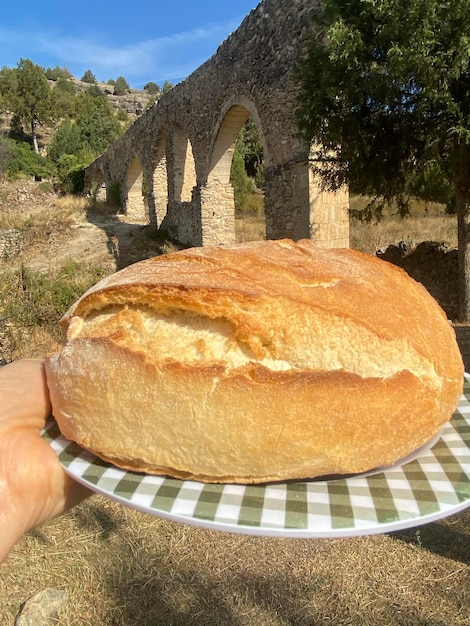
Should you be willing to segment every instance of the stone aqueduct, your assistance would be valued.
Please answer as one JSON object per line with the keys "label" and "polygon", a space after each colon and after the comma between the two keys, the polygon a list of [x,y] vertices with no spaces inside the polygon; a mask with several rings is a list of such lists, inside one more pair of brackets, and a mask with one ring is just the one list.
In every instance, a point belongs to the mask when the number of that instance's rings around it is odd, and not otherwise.
{"label": "stone aqueduct", "polygon": [[244,20],[238,29],[222,43],[215,54],[188,77],[165,94],[137,120],[123,136],[86,169],[85,190],[107,194],[118,185],[122,210],[128,221],[152,224],[167,231],[176,241],[195,246],[235,242],[235,217],[233,188],[230,183],[230,171],[236,137],[250,115],[254,118],[263,140],[266,180],[264,205],[266,238],[311,238],[324,247],[349,246],[348,195],[346,190],[334,193],[322,191],[313,177],[309,164],[310,145],[300,138],[295,123],[294,111],[298,89],[295,74],[296,60],[304,48],[307,32],[319,9],[317,0],[263,0]]}

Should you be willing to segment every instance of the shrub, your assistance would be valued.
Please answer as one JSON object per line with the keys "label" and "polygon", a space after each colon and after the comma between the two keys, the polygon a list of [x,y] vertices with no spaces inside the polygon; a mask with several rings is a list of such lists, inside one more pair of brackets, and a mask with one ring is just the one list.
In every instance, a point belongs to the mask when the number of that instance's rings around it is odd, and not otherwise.
{"label": "shrub", "polygon": [[160,88],[157,83],[151,81],[151,82],[146,83],[143,88],[147,93],[151,95],[155,95],[160,93]]}
{"label": "shrub", "polygon": [[56,66],[55,68],[46,68],[44,72],[47,79],[49,80],[58,81],[59,79],[63,79],[67,80],[73,77],[70,72],[67,68],[63,67]]}
{"label": "shrub", "polygon": [[61,182],[61,189],[63,193],[74,195],[79,195],[84,191],[85,168],[86,166],[78,164],[70,168],[66,173]]}
{"label": "shrub", "polygon": [[57,322],[76,299],[89,287],[100,279],[106,273],[101,269],[88,266],[68,259],[64,264],[52,274],[45,274],[22,266],[17,269],[2,272],[0,283],[0,347],[4,360],[10,361],[22,355],[22,346],[34,342],[36,336],[48,336],[50,342],[59,340],[61,333]]}
{"label": "shrub", "polygon": [[96,84],[96,78],[92,71],[88,68],[83,75],[81,79],[82,82],[90,83],[92,84]]}
{"label": "shrub", "polygon": [[13,179],[17,178],[22,174],[40,179],[44,177],[48,177],[53,175],[55,171],[53,164],[40,154],[35,153],[29,144],[25,142],[14,142],[12,144],[12,151],[6,162],[6,172],[9,177]]}
{"label": "shrub", "polygon": [[121,122],[126,122],[129,120],[129,116],[126,110],[121,108],[117,110],[116,116],[117,120]]}
{"label": "shrub", "polygon": [[80,129],[78,125],[67,118],[60,123],[48,148],[48,155],[51,160],[58,164],[64,155],[77,155],[83,145],[83,142]]}
{"label": "shrub", "polygon": [[235,150],[232,163],[230,179],[234,189],[234,197],[235,207],[237,210],[241,209],[248,196],[254,191],[254,184],[251,178],[249,178],[246,172],[245,165],[243,157],[238,150]]}
{"label": "shrub", "polygon": [[93,84],[88,88],[87,93],[94,97],[100,97],[104,99],[105,95],[101,88],[96,84]]}
{"label": "shrub", "polygon": [[130,91],[130,88],[125,78],[121,76],[119,76],[116,80],[114,87],[114,94],[118,96],[123,95],[124,95]]}
{"label": "shrub", "polygon": [[12,141],[4,137],[0,136],[0,181],[3,177],[3,175],[7,168],[8,163],[10,159],[13,155],[14,149],[14,145]]}

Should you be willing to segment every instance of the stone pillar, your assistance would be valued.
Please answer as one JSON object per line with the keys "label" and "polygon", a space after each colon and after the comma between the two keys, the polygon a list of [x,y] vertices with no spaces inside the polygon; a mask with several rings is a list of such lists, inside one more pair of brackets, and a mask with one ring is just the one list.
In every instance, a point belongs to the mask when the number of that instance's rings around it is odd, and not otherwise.
{"label": "stone pillar", "polygon": [[266,221],[266,238],[271,239],[289,238],[295,240],[310,238],[309,219],[309,199],[308,172],[305,163],[292,161],[275,168],[269,168],[266,173],[265,217]]}
{"label": "stone pillar", "polygon": [[349,247],[349,197],[347,187],[334,193],[322,190],[309,165],[307,159],[298,159],[268,170],[266,178],[265,212],[266,218],[266,236],[270,239],[289,238],[295,240],[310,238],[321,247]]}
{"label": "stone pillar", "polygon": [[311,238],[320,246],[327,248],[349,248],[349,190],[345,187],[335,192],[322,190],[318,180],[310,168],[309,173]]}
{"label": "stone pillar", "polygon": [[107,200],[107,192],[105,183],[103,182],[101,185],[96,188],[96,191],[94,195],[95,199],[98,201],[106,202]]}
{"label": "stone pillar", "polygon": [[221,183],[216,180],[212,180],[200,189],[201,222],[202,228],[202,244],[207,245],[230,244],[235,242],[235,224],[234,193],[232,185]]}
{"label": "stone pillar", "polygon": [[160,226],[166,215],[168,207],[168,188],[167,165],[166,158],[162,157],[158,162],[154,170],[152,179],[154,204],[157,226]]}
{"label": "stone pillar", "polygon": [[147,215],[148,211],[145,206],[143,191],[143,175],[141,170],[133,180],[130,189],[129,187],[126,203],[126,217],[129,222],[138,223],[148,223],[148,217]]}

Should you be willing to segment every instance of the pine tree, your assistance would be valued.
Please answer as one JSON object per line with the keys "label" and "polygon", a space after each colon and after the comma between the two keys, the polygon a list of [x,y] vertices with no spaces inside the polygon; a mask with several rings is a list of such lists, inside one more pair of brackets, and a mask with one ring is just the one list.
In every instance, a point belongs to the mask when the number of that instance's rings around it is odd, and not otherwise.
{"label": "pine tree", "polygon": [[300,88],[298,114],[299,127],[314,147],[312,165],[329,190],[348,182],[357,192],[402,199],[432,172],[440,172],[444,183],[453,180],[459,234],[460,320],[470,322],[470,31],[470,2],[466,0],[348,0],[323,0],[324,11],[320,24],[314,28],[307,54],[299,65]]}

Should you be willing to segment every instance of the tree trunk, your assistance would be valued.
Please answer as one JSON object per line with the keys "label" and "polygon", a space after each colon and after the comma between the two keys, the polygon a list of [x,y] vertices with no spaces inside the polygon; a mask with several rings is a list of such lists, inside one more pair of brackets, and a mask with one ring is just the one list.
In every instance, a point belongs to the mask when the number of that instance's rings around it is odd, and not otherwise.
{"label": "tree trunk", "polygon": [[458,223],[458,257],[459,291],[458,314],[459,321],[463,323],[470,323],[470,146],[459,146],[457,153],[457,158],[455,176],[456,208]]}
{"label": "tree trunk", "polygon": [[32,136],[33,148],[36,154],[39,154],[39,150],[37,138],[36,125],[36,123],[33,119],[31,122],[31,132]]}

